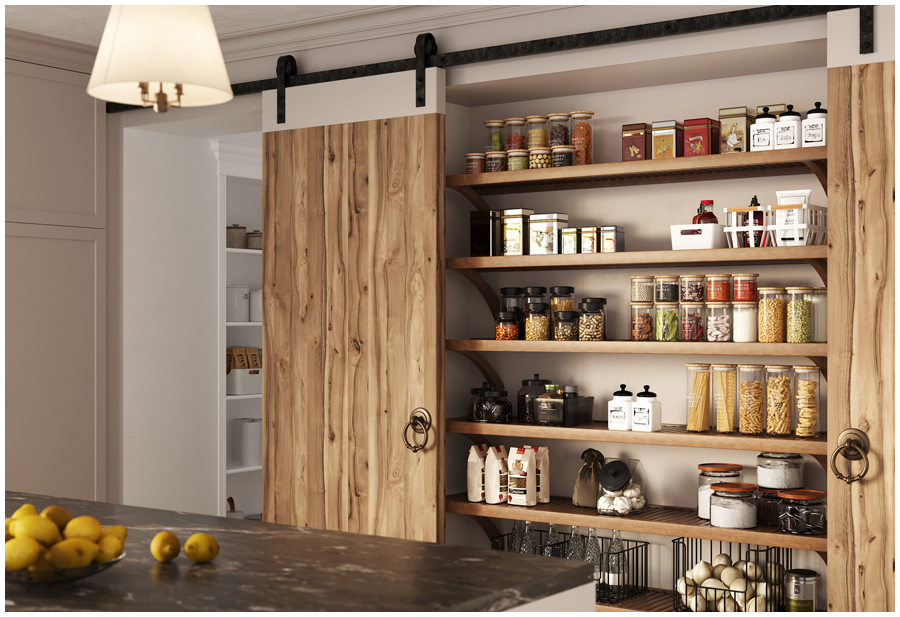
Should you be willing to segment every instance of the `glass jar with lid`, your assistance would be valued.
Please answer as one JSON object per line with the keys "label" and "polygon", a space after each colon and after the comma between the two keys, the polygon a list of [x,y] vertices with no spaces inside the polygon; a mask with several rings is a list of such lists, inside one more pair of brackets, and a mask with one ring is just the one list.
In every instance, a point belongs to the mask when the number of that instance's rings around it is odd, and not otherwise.
{"label": "glass jar with lid", "polygon": [[548,116],[535,115],[526,117],[527,129],[527,146],[529,150],[537,148],[549,148],[548,133]]}
{"label": "glass jar with lid", "polygon": [[733,328],[732,337],[735,342],[747,343],[748,342],[757,342],[758,338],[758,305],[756,301],[750,302],[735,302],[732,304],[733,318]]}
{"label": "glass jar with lid", "polygon": [[741,434],[759,434],[763,433],[764,407],[764,384],[765,370],[763,365],[738,365],[738,426]]}
{"label": "glass jar with lid", "polygon": [[579,304],[580,313],[579,318],[579,340],[584,341],[599,341],[605,339],[605,317],[603,305],[595,302],[583,302]]}
{"label": "glass jar with lid", "polygon": [[[607,299],[602,297],[585,297],[581,299],[581,303],[592,303],[601,305],[605,323],[607,314]],[[605,327],[604,329],[604,341],[605,339]]]}
{"label": "glass jar with lid", "polygon": [[484,173],[486,170],[486,157],[484,153],[465,153],[466,167],[466,174],[473,174]]}
{"label": "glass jar with lid", "polygon": [[598,514],[610,516],[626,516],[637,513],[646,506],[646,498],[644,494],[645,483],[641,469],[641,462],[635,459],[618,459],[608,458],[604,461],[599,477],[600,488],[598,498]]}
{"label": "glass jar with lid", "polygon": [[780,490],[759,487],[758,492],[758,521],[760,525],[775,526],[779,526],[779,506],[782,500],[778,494]]}
{"label": "glass jar with lid", "polygon": [[718,528],[735,529],[751,529],[757,526],[757,506],[755,492],[757,488],[755,484],[729,482],[712,485],[712,494],[710,498],[710,525]]}
{"label": "glass jar with lid", "polygon": [[757,484],[763,488],[780,489],[799,489],[804,485],[803,459],[800,454],[764,452],[757,456]]}
{"label": "glass jar with lid", "polygon": [[551,382],[545,379],[540,379],[539,374],[534,374],[534,379],[522,380],[522,388],[518,391],[517,398],[517,419],[519,423],[534,424],[536,421],[535,399],[545,392],[545,386]]}
{"label": "glass jar with lid", "polygon": [[524,315],[523,311],[524,307],[524,289],[517,287],[504,287],[500,289],[500,295],[501,309],[504,311],[511,311],[517,314],[518,331],[519,340],[524,340]]}
{"label": "glass jar with lid", "polygon": [[486,172],[500,172],[508,170],[508,158],[506,152],[488,152],[486,155]]}
{"label": "glass jar with lid", "polygon": [[656,341],[667,342],[678,341],[678,336],[680,328],[677,303],[656,303],[655,308],[655,323]]}
{"label": "glass jar with lid", "polygon": [[491,388],[487,382],[483,382],[481,387],[472,388],[470,391],[470,396],[467,400],[466,405],[466,419],[470,421],[475,421],[475,404],[481,395],[483,391],[487,390]]}
{"label": "glass jar with lid", "polygon": [[703,275],[685,275],[680,277],[680,302],[700,302],[704,301],[704,279]]}
{"label": "glass jar with lid", "polygon": [[570,114],[572,121],[572,145],[575,146],[575,153],[573,159],[573,165],[589,165],[593,163],[593,119],[594,111],[574,111]]}
{"label": "glass jar with lid", "polygon": [[813,342],[822,343],[827,341],[827,288],[823,287],[814,287],[812,299],[813,337]]}
{"label": "glass jar with lid", "polygon": [[758,274],[745,274],[737,274],[733,275],[732,288],[733,301],[738,302],[750,301],[754,302],[758,302],[758,290],[757,286]]}
{"label": "glass jar with lid", "polygon": [[495,152],[504,152],[506,149],[506,126],[504,120],[489,120],[484,121],[486,140],[485,153]]}
{"label": "glass jar with lid", "polygon": [[572,165],[574,150],[573,146],[561,146],[551,146],[551,155],[552,167],[567,167]]}
{"label": "glass jar with lid", "polygon": [[549,148],[529,148],[529,169],[544,169],[552,167],[551,152]]}
{"label": "glass jar with lid", "polygon": [[511,341],[518,340],[518,313],[514,311],[501,311],[496,314],[495,335],[495,340],[502,341]]}
{"label": "glass jar with lid", "polygon": [[524,305],[535,303],[543,303],[547,302],[547,287],[524,287]]}
{"label": "glass jar with lid", "polygon": [[520,149],[510,150],[507,152],[508,156],[508,171],[525,170],[529,169],[529,154],[528,150]]}
{"label": "glass jar with lid", "polygon": [[698,517],[708,521],[710,517],[710,499],[712,492],[712,485],[724,482],[742,483],[743,479],[742,465],[721,463],[704,463],[697,466],[700,471],[698,479],[699,486],[698,493]]}
{"label": "glass jar with lid", "polygon": [[507,397],[507,391],[503,390],[485,390],[475,405],[475,421],[485,423],[496,423],[507,424],[511,422],[512,416],[512,406]]}
{"label": "glass jar with lid", "polygon": [[784,288],[759,288],[758,341],[762,343],[784,343],[784,337]]}
{"label": "glass jar with lid", "polygon": [[710,302],[727,302],[731,300],[731,275],[706,275],[706,283],[707,293],[706,300]]}
{"label": "glass jar with lid", "polygon": [[766,365],[766,430],[767,434],[788,435],[792,432],[791,425],[791,417],[792,399],[791,392],[792,366],[772,366]]}
{"label": "glass jar with lid", "polygon": [[779,520],[782,533],[802,535],[818,535],[826,533],[827,528],[826,511],[826,494],[820,491],[810,490],[784,490],[777,493],[782,500],[779,506]]}
{"label": "glass jar with lid", "polygon": [[632,302],[654,302],[654,276],[631,276],[631,298]]}
{"label": "glass jar with lid", "polygon": [[731,433],[734,429],[737,396],[736,395],[736,371],[737,365],[729,364],[711,365],[713,392],[713,401],[716,429],[720,433]]}
{"label": "glass jar with lid", "polygon": [[549,124],[549,146],[571,146],[571,116],[569,113],[557,112],[548,114]]}
{"label": "glass jar with lid", "polygon": [[555,286],[550,288],[550,303],[551,313],[555,323],[555,313],[562,311],[570,312],[574,310],[574,287],[566,286]]}
{"label": "glass jar with lid", "polygon": [[678,276],[670,276],[660,276],[654,277],[655,291],[655,302],[679,302],[679,291]]}
{"label": "glass jar with lid", "polygon": [[579,328],[579,314],[575,311],[558,311],[554,313],[553,326],[553,340],[558,341],[577,341]]}
{"label": "glass jar with lid", "polygon": [[505,125],[507,137],[507,150],[528,150],[527,139],[526,118],[509,118],[505,119]]}
{"label": "glass jar with lid", "polygon": [[680,305],[681,313],[681,340],[694,342],[701,341],[706,341],[706,327],[705,310],[706,306],[704,302],[684,302]]}
{"label": "glass jar with lid", "polygon": [[810,343],[813,339],[813,319],[812,315],[813,299],[813,289],[809,287],[790,287],[785,288],[787,300],[787,343]]}
{"label": "glass jar with lid", "polygon": [[819,432],[820,418],[820,396],[819,392],[820,382],[820,368],[815,366],[795,366],[793,371],[795,380],[794,389],[794,407],[793,416],[795,428],[795,436],[800,437],[817,437]]}
{"label": "glass jar with lid", "polygon": [[708,302],[706,305],[706,340],[712,342],[727,342],[732,340],[732,307],[730,302]]}
{"label": "glass jar with lid", "polygon": [[651,302],[632,302],[631,307],[632,341],[649,341],[653,340],[653,316],[654,304]]}
{"label": "glass jar with lid", "polygon": [[550,305],[546,303],[534,303],[525,305],[525,319],[526,341],[546,341],[550,340],[551,329],[550,310]]}
{"label": "glass jar with lid", "polygon": [[711,393],[710,380],[710,364],[694,363],[686,364],[687,384],[686,390],[687,394],[687,413],[686,430],[693,432],[707,432],[710,427],[710,398]]}

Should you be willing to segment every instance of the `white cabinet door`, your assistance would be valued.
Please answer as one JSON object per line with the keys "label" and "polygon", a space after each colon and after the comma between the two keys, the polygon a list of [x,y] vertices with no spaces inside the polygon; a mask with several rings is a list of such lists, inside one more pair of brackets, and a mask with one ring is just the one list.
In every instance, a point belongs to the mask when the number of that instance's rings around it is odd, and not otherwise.
{"label": "white cabinet door", "polygon": [[105,159],[106,137],[105,102],[90,97],[85,90],[90,75],[15,61],[6,60],[6,221],[13,222],[100,228],[105,228],[106,163]]}
{"label": "white cabinet door", "polygon": [[6,441],[6,489],[79,499],[104,500],[106,496],[106,259],[105,230],[6,223]]}

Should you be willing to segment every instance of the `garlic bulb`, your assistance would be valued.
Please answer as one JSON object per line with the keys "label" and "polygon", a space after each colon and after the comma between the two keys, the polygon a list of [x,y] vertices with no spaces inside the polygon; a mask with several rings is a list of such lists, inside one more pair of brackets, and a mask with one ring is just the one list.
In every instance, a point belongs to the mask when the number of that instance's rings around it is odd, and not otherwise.
{"label": "garlic bulb", "polygon": [[639,510],[643,509],[646,504],[646,498],[642,495],[640,495],[632,500],[632,506],[634,510]]}
{"label": "garlic bulb", "polygon": [[615,510],[620,514],[627,514],[632,511],[632,507],[631,500],[625,497],[615,497],[614,504]]}
{"label": "garlic bulb", "polygon": [[605,489],[603,489],[603,494],[612,497],[618,497],[623,495],[624,491],[609,491]]}
{"label": "garlic bulb", "polygon": [[634,483],[629,483],[623,493],[624,496],[630,498],[637,498],[642,494],[640,486]]}
{"label": "garlic bulb", "polygon": [[610,511],[614,509],[614,498],[606,495],[604,495],[599,498],[598,503],[598,508],[602,511]]}

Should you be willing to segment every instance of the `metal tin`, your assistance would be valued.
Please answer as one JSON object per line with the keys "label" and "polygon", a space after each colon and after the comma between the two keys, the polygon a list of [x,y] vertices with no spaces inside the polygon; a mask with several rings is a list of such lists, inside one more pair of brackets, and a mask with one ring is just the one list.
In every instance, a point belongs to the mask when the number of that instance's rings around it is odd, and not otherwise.
{"label": "metal tin", "polygon": [[503,237],[503,255],[526,255],[530,254],[530,245],[529,220],[534,211],[529,209],[509,209],[502,211]]}
{"label": "metal tin", "polygon": [[652,127],[653,140],[652,155],[652,159],[669,159],[684,156],[684,125],[676,120],[653,122]]}
{"label": "metal tin", "polygon": [[577,254],[581,252],[581,239],[578,228],[565,228],[560,231],[560,238],[559,245],[561,254]]}
{"label": "metal tin", "polygon": [[628,161],[647,160],[651,159],[652,145],[652,128],[650,124],[642,123],[623,125],[622,130],[622,162]]}
{"label": "metal tin", "polygon": [[502,255],[501,241],[503,236],[503,231],[500,211],[470,211],[470,256],[475,257],[498,256]]}
{"label": "metal tin", "polygon": [[750,107],[735,107],[733,108],[723,108],[719,110],[721,153],[745,152],[749,151],[749,140],[750,126],[756,117]]}
{"label": "metal tin", "polygon": [[226,248],[237,248],[241,249],[246,248],[246,228],[235,223],[234,225],[226,228]]}
{"label": "metal tin", "polygon": [[719,154],[720,148],[720,121],[710,118],[684,120],[684,144],[683,151],[685,157]]}
{"label": "metal tin", "polygon": [[246,234],[247,244],[248,249],[262,250],[263,246],[262,232],[259,230],[255,230],[252,232]]}
{"label": "metal tin", "polygon": [[764,113],[764,109],[768,107],[768,113],[776,114],[780,114],[788,110],[786,104],[782,103],[783,104],[773,104],[757,106],[756,111],[757,116]]}
{"label": "metal tin", "polygon": [[542,255],[557,254],[561,251],[557,242],[560,235],[560,230],[568,225],[568,215],[564,213],[552,213],[548,214],[531,215],[529,222],[530,255]]}
{"label": "metal tin", "polygon": [[598,234],[598,227],[583,227],[580,231],[581,240],[580,241],[580,253],[596,253],[599,251]]}
{"label": "metal tin", "polygon": [[806,612],[811,613],[816,611],[817,583],[820,577],[818,573],[812,570],[804,569],[792,569],[785,572],[786,604],[787,612]]}
{"label": "metal tin", "polygon": [[604,253],[619,252],[624,252],[624,228],[614,225],[612,226],[603,226],[599,228],[600,232],[600,252]]}

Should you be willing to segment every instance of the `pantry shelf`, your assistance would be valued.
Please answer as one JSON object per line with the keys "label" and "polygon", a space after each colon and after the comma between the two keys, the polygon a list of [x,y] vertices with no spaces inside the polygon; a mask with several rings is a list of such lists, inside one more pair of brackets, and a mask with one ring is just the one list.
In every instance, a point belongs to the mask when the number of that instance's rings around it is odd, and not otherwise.
{"label": "pantry shelf", "polygon": [[226,248],[226,253],[234,254],[253,255],[262,255],[262,249],[248,249],[230,248]]}
{"label": "pantry shelf", "polygon": [[226,322],[226,326],[233,327],[238,327],[242,326],[247,327],[261,327],[263,322],[247,322]]}
{"label": "pantry shelf", "polygon": [[227,466],[225,473],[229,475],[232,474],[243,473],[247,472],[260,471],[262,470],[262,466],[261,465],[257,466]]}
{"label": "pantry shelf", "polygon": [[499,341],[491,339],[447,339],[446,350],[461,352],[528,352],[573,353],[646,354],[734,356],[773,356],[819,358],[823,361],[827,354],[827,343],[749,343],[715,342],[597,341]]}
{"label": "pantry shelf", "polygon": [[240,400],[261,399],[263,394],[258,394],[234,395],[226,395],[225,399],[228,401],[235,400]]}
{"label": "pantry shelf", "polygon": [[664,425],[660,432],[646,432],[609,430],[606,422],[593,422],[589,425],[571,427],[547,426],[528,424],[503,424],[471,422],[461,418],[447,419],[447,432],[458,434],[524,438],[529,439],[551,439],[627,444],[644,444],[683,447],[764,452],[769,451],[824,456],[828,454],[826,433],[814,438],[778,437],[767,435],[743,435],[739,433],[698,433],[688,432],[684,425]]}
{"label": "pantry shelf", "polygon": [[706,521],[699,518],[694,509],[649,505],[640,513],[624,517],[599,515],[593,509],[573,506],[570,498],[551,497],[551,502],[530,507],[512,506],[504,504],[493,505],[469,502],[465,493],[446,496],[446,512],[465,515],[514,520],[527,520],[537,523],[552,523],[636,533],[643,533],[675,537],[685,537],[826,552],[828,539],[824,536],[805,536],[781,533],[776,527],[760,526],[753,529],[725,529],[713,527]]}
{"label": "pantry shelf", "polygon": [[814,173],[827,191],[826,175],[827,147],[821,147],[714,155],[645,161],[602,163],[593,165],[474,174],[451,175],[447,177],[446,186],[457,191],[468,199],[479,209],[489,209],[482,198],[488,195],[657,184],[742,178],[747,178]]}
{"label": "pantry shelf", "polygon": [[669,590],[649,589],[646,592],[636,597],[625,600],[614,604],[599,602],[596,605],[596,612],[674,612],[673,592]]}

